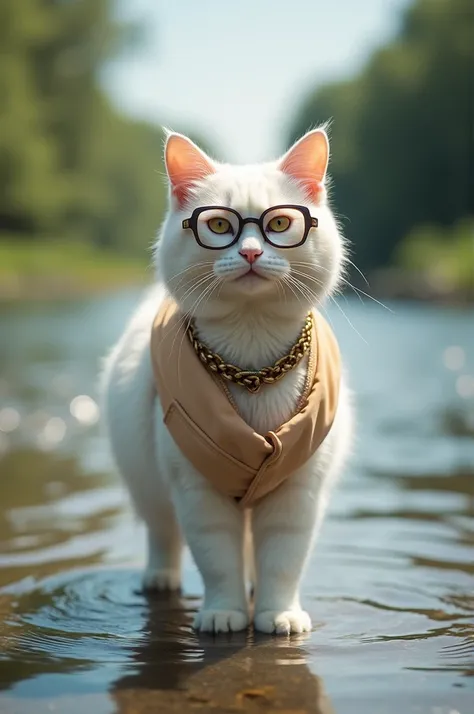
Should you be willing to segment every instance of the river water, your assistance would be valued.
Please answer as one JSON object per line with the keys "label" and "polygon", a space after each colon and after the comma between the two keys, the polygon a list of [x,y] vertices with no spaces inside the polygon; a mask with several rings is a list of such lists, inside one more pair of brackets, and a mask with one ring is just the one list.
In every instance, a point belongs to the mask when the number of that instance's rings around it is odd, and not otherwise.
{"label": "river water", "polygon": [[140,296],[132,291],[96,299],[57,303],[18,304],[0,307],[0,713],[5,714],[187,712],[272,712],[328,714],[473,714],[474,702],[474,317],[473,310],[393,302],[387,310],[375,304],[342,298],[326,311],[339,339],[357,402],[357,441],[354,457],[337,489],[304,582],[303,600],[315,627],[310,635],[279,639],[251,633],[215,637],[194,635],[190,624],[202,596],[202,584],[190,557],[186,557],[183,593],[179,596],[146,598],[139,590],[145,545],[143,529],[131,512],[126,495],[113,471],[106,444],[98,427],[96,379],[100,357],[115,339]]}

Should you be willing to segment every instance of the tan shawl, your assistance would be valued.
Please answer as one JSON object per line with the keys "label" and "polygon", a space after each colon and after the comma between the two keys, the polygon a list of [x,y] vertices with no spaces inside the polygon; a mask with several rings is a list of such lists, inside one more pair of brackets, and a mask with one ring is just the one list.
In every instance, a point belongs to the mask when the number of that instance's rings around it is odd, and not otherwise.
{"label": "tan shawl", "polygon": [[[265,435],[258,434],[242,419],[229,399],[229,393],[223,379],[209,372],[199,360],[187,336],[183,318],[174,302],[167,300],[162,305],[153,324],[151,338],[151,355],[156,388],[163,409],[164,421],[173,439],[186,458],[222,493],[238,500],[241,507],[248,507],[276,488],[311,457],[325,439],[333,423],[337,407],[340,378],[340,357],[337,342],[329,326],[320,314],[315,311],[312,343],[308,363],[306,386],[296,412],[289,421]],[[261,389],[275,389],[274,385],[264,385]],[[258,399],[258,393],[248,398]]]}

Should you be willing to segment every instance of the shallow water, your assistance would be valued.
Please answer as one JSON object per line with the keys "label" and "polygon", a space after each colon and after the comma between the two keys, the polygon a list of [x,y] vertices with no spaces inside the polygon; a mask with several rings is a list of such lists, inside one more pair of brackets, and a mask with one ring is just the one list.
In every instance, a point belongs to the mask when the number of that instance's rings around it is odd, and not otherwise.
{"label": "shallow water", "polygon": [[138,591],[145,536],[130,512],[126,496],[114,475],[105,443],[98,431],[95,383],[99,357],[116,337],[139,296],[132,292],[90,301],[2,307],[0,315],[0,713],[46,712],[104,714],[141,712],[234,711],[339,714],[472,713],[474,709],[474,336],[472,311],[397,303],[388,312],[374,304],[344,299],[331,308],[327,312],[338,334],[356,395],[358,422],[356,454],[337,490],[304,583],[303,600],[312,617],[315,629],[310,635],[279,639],[250,633],[215,637],[196,637],[190,626],[201,598],[202,584],[190,557],[186,558],[183,595],[172,598],[146,598]]}

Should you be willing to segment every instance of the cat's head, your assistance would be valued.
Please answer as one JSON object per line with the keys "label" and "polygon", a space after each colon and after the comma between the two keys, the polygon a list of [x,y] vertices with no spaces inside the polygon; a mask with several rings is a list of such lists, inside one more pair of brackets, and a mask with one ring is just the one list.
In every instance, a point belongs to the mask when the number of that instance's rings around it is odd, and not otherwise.
{"label": "cat's head", "polygon": [[193,315],[220,316],[230,311],[256,309],[271,305],[286,313],[317,305],[338,283],[343,257],[343,244],[335,220],[327,203],[326,176],[329,154],[328,138],[323,128],[306,133],[282,158],[272,162],[245,166],[218,163],[210,158],[185,136],[174,133],[168,135],[165,151],[165,161],[170,187],[169,210],[157,245],[156,258],[159,276],[183,310]]}

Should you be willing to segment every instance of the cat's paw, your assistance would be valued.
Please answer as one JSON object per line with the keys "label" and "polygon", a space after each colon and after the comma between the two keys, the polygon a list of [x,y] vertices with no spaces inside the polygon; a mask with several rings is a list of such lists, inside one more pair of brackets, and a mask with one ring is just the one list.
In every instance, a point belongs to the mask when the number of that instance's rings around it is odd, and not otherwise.
{"label": "cat's paw", "polygon": [[288,635],[292,633],[301,633],[311,631],[311,620],[307,612],[303,610],[273,611],[268,610],[256,613],[254,620],[255,629],[265,633],[283,635]]}
{"label": "cat's paw", "polygon": [[168,569],[159,569],[147,568],[144,572],[142,579],[142,585],[144,590],[150,592],[162,592],[179,590],[181,585],[181,575],[179,571]]}
{"label": "cat's paw", "polygon": [[232,610],[202,609],[196,616],[194,622],[194,628],[201,632],[221,633],[224,632],[235,632],[243,630],[247,627],[249,619],[247,613],[239,610]]}

